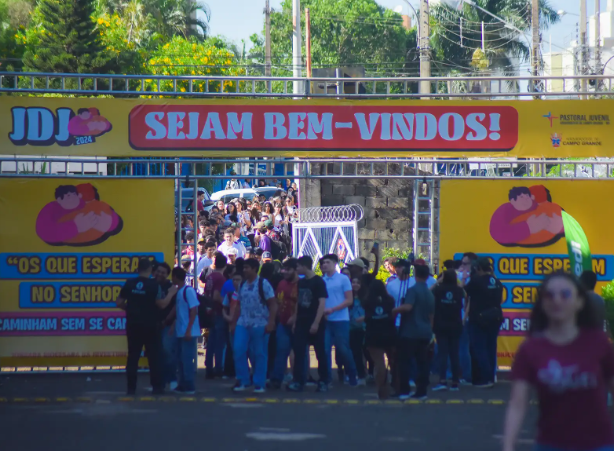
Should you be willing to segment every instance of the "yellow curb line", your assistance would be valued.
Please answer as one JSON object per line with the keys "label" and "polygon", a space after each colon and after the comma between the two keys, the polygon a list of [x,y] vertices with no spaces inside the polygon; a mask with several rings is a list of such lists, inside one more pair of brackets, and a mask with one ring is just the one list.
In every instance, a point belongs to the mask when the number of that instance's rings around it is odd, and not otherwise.
{"label": "yellow curb line", "polygon": [[465,401],[456,399],[454,400],[446,400],[446,404],[464,404],[464,402]]}
{"label": "yellow curb line", "polygon": [[505,402],[504,400],[488,400],[488,404],[498,405],[502,405],[506,403]]}
{"label": "yellow curb line", "polygon": [[465,402],[468,404],[484,404],[484,400],[482,399],[470,399]]}
{"label": "yellow curb line", "polygon": [[212,403],[217,401],[217,398],[202,398],[201,401],[204,402],[208,403]]}
{"label": "yellow curb line", "polygon": [[35,400],[34,401],[38,403],[42,403],[49,402],[49,399],[47,398],[41,397],[39,398],[35,398]]}
{"label": "yellow curb line", "polygon": [[191,402],[196,401],[196,398],[194,397],[183,397],[179,398],[179,401],[184,402]]}
{"label": "yellow curb line", "polygon": [[123,402],[131,402],[135,401],[135,398],[133,397],[120,397],[119,396],[118,401]]}

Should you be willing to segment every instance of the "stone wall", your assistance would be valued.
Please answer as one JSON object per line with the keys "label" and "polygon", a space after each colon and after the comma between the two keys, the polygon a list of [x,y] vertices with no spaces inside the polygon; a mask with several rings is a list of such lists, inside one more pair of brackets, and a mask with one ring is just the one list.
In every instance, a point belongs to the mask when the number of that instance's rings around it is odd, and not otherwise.
{"label": "stone wall", "polygon": [[354,204],[360,204],[365,209],[365,218],[358,223],[359,252],[361,256],[368,257],[374,241],[378,242],[381,247],[391,247],[406,249],[412,247],[413,187],[414,182],[410,179],[343,179],[327,178],[320,181],[322,206],[332,206]]}

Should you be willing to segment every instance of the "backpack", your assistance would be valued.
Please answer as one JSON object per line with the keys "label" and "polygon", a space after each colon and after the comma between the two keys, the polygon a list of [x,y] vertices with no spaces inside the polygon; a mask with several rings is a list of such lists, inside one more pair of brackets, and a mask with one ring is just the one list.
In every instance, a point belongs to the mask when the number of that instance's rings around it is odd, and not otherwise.
{"label": "backpack", "polygon": [[[195,290],[197,299],[199,302],[198,311],[198,315],[199,325],[201,329],[206,328],[211,328],[213,323],[212,316],[207,310],[211,308],[212,302],[210,299],[200,294],[193,288],[191,288]],[[183,292],[183,298],[187,305],[186,291],[189,287],[186,286],[185,290]]]}
{"label": "backpack", "polygon": [[283,242],[270,239],[271,245],[271,250],[272,258],[275,260],[282,260],[287,255],[287,251],[286,246]]}
{"label": "backpack", "polygon": [[[263,306],[267,306],[264,291],[264,280],[261,276],[258,279],[258,291],[261,303]],[[239,290],[239,295],[241,291],[241,290],[246,283],[248,281],[244,280],[241,284]]]}

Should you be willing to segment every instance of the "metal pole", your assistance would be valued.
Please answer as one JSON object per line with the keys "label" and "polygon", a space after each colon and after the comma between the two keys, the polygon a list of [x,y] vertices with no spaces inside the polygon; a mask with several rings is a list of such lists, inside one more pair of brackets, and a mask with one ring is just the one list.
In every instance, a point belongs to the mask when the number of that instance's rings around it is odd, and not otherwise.
{"label": "metal pole", "polygon": [[[595,0],[595,41],[594,70],[594,74],[601,74],[601,63],[600,40],[600,0]],[[598,90],[600,81],[596,80],[595,90]]]}
{"label": "metal pole", "polygon": [[481,47],[482,51],[485,51],[485,36],[484,23],[482,20],[481,25]]}
{"label": "metal pole", "polygon": [[271,74],[271,38],[270,31],[271,27],[270,16],[270,0],[266,0],[265,7],[265,69],[265,76],[270,78]]}
{"label": "metal pole", "polygon": [[306,62],[307,76],[309,79],[312,75],[311,62],[311,42],[310,19],[310,12],[309,8],[305,8],[305,16],[306,36],[306,40],[305,44],[306,48]]}
{"label": "metal pole", "polygon": [[532,0],[532,62],[532,66],[533,76],[539,76],[539,49],[540,45],[539,26],[539,0]]}
{"label": "metal pole", "polygon": [[[429,37],[430,33],[429,18],[429,5],[428,0],[421,0],[420,5],[420,36],[419,40],[420,50],[420,78],[427,78],[431,76],[430,52]],[[431,89],[429,80],[424,80],[420,82],[420,94],[429,94]]]}
{"label": "metal pole", "polygon": [[[182,188],[181,179],[177,177],[177,188],[178,210],[176,232],[177,250],[177,254],[176,256],[177,260],[176,265],[179,266],[181,265],[182,238],[182,219],[183,215],[182,208]],[[174,176],[178,177],[179,172],[176,172]],[[177,163],[176,166],[180,166]]]}
{"label": "metal pole", "polygon": [[[580,43],[581,59],[581,63],[580,67],[581,71],[580,75],[586,75],[587,71],[587,64],[588,60],[587,53],[587,41],[586,36],[587,32],[586,28],[587,20],[587,7],[586,0],[580,0]],[[587,81],[585,77],[581,81],[581,92],[587,92]],[[587,99],[586,95],[581,95],[581,99]]]}
{"label": "metal pole", "polygon": [[[293,0],[292,5],[293,3],[293,78],[298,78],[302,77],[302,42],[300,18],[301,15],[300,0]],[[303,83],[295,80],[293,83],[293,94],[300,95],[304,94]]]}

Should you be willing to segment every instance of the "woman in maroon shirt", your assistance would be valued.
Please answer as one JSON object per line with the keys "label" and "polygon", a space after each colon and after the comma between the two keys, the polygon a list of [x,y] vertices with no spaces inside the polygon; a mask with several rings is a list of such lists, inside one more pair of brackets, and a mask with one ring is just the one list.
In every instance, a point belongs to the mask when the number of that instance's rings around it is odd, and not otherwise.
{"label": "woman in maroon shirt", "polygon": [[614,451],[614,433],[607,405],[607,391],[614,387],[614,350],[607,337],[600,329],[586,292],[574,276],[558,272],[548,277],[541,286],[531,317],[529,336],[517,352],[512,371],[513,383],[511,397],[506,416],[503,444],[503,451],[513,451],[526,411],[531,386],[537,390],[540,411],[535,451]]}

